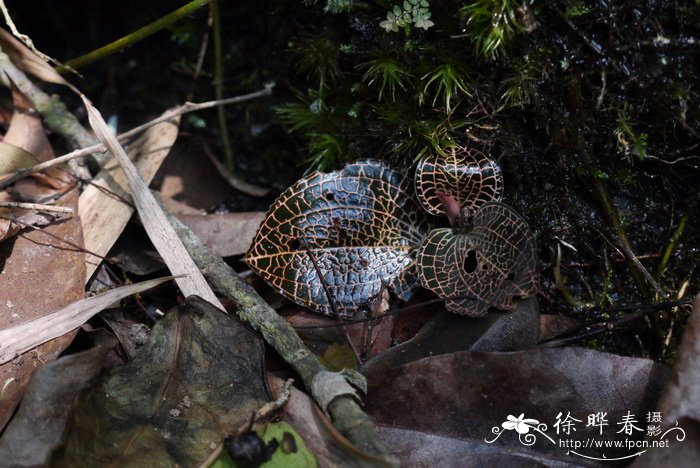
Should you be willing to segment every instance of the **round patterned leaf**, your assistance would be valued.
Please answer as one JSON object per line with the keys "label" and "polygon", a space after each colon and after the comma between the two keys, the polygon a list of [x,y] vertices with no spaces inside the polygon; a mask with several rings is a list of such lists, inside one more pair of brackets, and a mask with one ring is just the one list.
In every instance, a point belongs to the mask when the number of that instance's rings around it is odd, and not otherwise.
{"label": "round patterned leaf", "polygon": [[490,202],[483,205],[474,215],[469,229],[464,232],[455,232],[452,228],[434,229],[421,245],[417,258],[417,272],[422,285],[446,300],[447,309],[459,314],[477,317],[485,315],[489,307],[511,309],[515,307],[514,297],[526,297],[535,293],[537,288],[535,240],[524,220],[508,206],[498,202]]}
{"label": "round patterned leaf", "polygon": [[327,174],[316,172],[300,180],[286,190],[271,207],[244,259],[251,268],[282,294],[296,302],[324,314],[333,315],[333,305],[342,317],[351,318],[359,307],[366,306],[385,284],[403,299],[408,299],[418,285],[414,265],[415,252],[428,232],[428,225],[422,210],[413,195],[411,180],[380,162],[368,160],[348,165],[342,170]]}
{"label": "round patterned leaf", "polygon": [[478,150],[461,147],[446,149],[446,156],[438,155],[432,155],[420,161],[416,169],[415,180],[417,197],[428,212],[434,215],[445,215],[443,205],[438,194],[443,193],[452,195],[463,208],[468,208],[473,212],[485,203],[492,201],[500,201],[502,195],[503,181],[500,167],[483,153]]}

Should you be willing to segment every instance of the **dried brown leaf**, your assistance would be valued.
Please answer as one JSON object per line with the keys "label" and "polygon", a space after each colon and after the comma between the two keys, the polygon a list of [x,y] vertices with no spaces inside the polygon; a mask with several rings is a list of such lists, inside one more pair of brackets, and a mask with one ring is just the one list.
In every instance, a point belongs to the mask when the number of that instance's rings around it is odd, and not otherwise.
{"label": "dried brown leaf", "polygon": [[84,95],[81,95],[89,117],[90,124],[97,135],[105,144],[116,158],[123,170],[131,190],[134,202],[142,222],[154,245],[172,273],[177,276],[176,281],[184,296],[198,295],[220,308],[224,309],[190,256],[165,216],[159,205],[127,155],[112,133],[99,112]]}
{"label": "dried brown leaf", "polygon": [[[0,330],[41,317],[84,297],[84,253],[73,246],[82,246],[82,234],[79,219],[72,217],[57,223],[49,225],[40,230],[26,232],[11,242],[0,243],[0,262],[3,266],[0,279]],[[25,387],[34,371],[44,363],[55,358],[72,341],[73,335],[69,334],[45,344],[21,356],[16,360],[0,365],[0,386],[3,390],[0,396],[0,427],[3,427],[23,393]],[[59,205],[77,208],[77,189],[73,189],[59,200]],[[62,239],[74,244],[66,244]]]}
{"label": "dried brown leaf", "polygon": [[194,234],[207,246],[211,248],[223,257],[238,255],[244,254],[250,247],[260,225],[265,217],[265,212],[240,212],[238,213],[210,214],[206,215],[196,214],[181,214],[176,216],[181,222],[191,229]]}
{"label": "dried brown leaf", "polygon": [[8,32],[4,29],[0,27],[0,48],[9,56],[11,61],[21,70],[34,76],[44,81],[67,86],[77,92],[78,91],[47,63]]}
{"label": "dried brown leaf", "polygon": [[[573,458],[568,449],[537,434],[532,448],[523,446],[516,431],[503,431],[501,424],[511,415],[535,419],[547,425],[546,433],[555,440],[564,439],[584,440],[588,437],[601,437],[596,426],[586,427],[587,415],[605,411],[610,426],[603,429],[605,440],[635,441],[644,437],[644,432],[634,431],[634,435],[627,435],[614,424],[629,412],[641,417],[653,409],[660,392],[670,375],[668,368],[647,359],[631,358],[581,348],[557,348],[505,353],[459,352],[426,358],[395,368],[368,372],[369,389],[364,405],[379,425],[393,429],[388,435],[399,437],[396,430],[412,431],[414,441],[446,438],[440,443],[419,443],[411,447],[404,441],[397,443],[387,438],[389,448],[409,466],[419,458],[441,460],[445,453],[454,456],[470,446],[498,448],[490,462],[479,459],[484,451],[462,452],[461,466],[502,464],[510,467],[510,458],[532,455],[542,458],[579,464],[586,462],[584,458]],[[572,435],[556,434],[555,422],[560,411],[579,420]],[[578,450],[586,455],[611,458],[630,454],[623,444],[619,449],[611,448]],[[502,431],[501,436],[491,444],[484,444],[485,439],[492,440]]]}
{"label": "dried brown leaf", "polygon": [[54,312],[20,324],[0,330],[0,365],[13,359],[18,355],[38,346],[52,339],[63,335],[79,327],[91,317],[115,302],[129,296],[149,289],[172,279],[171,277],[166,277],[129,285],[113,289],[99,295],[82,299]]}
{"label": "dried brown leaf", "polygon": [[[86,249],[101,256],[106,255],[122,232],[134,212],[129,185],[122,169],[114,159],[110,159],[105,166],[94,178],[92,184],[85,188],[80,197],[79,210],[82,222]],[[145,184],[150,182],[168,154],[178,135],[179,117],[171,121],[160,123],[150,128],[129,147],[128,157],[132,160]],[[86,257],[86,283],[102,260],[102,259],[89,254]]]}

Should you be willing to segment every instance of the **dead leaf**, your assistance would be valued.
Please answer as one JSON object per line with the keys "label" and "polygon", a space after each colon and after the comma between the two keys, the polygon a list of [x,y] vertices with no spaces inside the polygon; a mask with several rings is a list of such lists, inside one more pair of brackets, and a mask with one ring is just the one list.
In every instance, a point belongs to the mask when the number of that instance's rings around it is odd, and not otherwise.
{"label": "dead leaf", "polygon": [[[604,437],[610,440],[638,440],[645,434],[637,432],[630,436],[619,432],[616,424],[628,411],[641,417],[654,408],[661,389],[669,376],[668,369],[650,360],[625,357],[581,348],[558,348],[505,353],[459,352],[426,358],[395,368],[366,373],[370,386],[365,401],[366,410],[381,426],[420,433],[425,440],[436,437],[456,439],[455,449],[462,449],[470,441],[480,442],[496,438],[497,432],[503,432],[491,446],[503,447],[502,455],[509,456],[513,451],[525,455],[531,452],[522,445],[515,431],[506,431],[500,428],[509,415],[522,415],[547,424],[546,434],[555,439],[554,444],[539,434],[531,448],[540,452],[540,458],[567,459],[578,465],[586,460],[567,455],[568,449],[559,447],[556,440],[575,437],[556,433],[555,423],[558,413],[568,414],[582,422],[577,425],[576,440],[598,435],[598,427],[585,427],[587,415],[606,411],[610,427],[605,428]],[[431,457],[431,453],[424,453],[431,445],[417,444],[412,448],[404,443],[396,454],[406,463],[419,457]],[[471,465],[479,461],[479,454],[467,453],[461,465]],[[455,453],[444,441],[431,448]],[[620,450],[604,449],[604,455],[610,458],[619,454]],[[603,450],[596,452],[591,449],[584,453],[603,457]],[[440,453],[434,453],[435,459],[440,459]],[[630,454],[623,446],[624,455]],[[510,465],[501,457],[502,464]],[[387,439],[391,452],[391,440]]]}
{"label": "dead leaf", "polygon": [[[153,184],[163,196],[174,199],[196,209],[208,210],[225,200],[235,198],[240,198],[241,194],[223,177],[206,153],[206,147],[183,138],[180,143],[174,147],[172,152],[155,177]],[[246,195],[246,201],[251,203],[251,207],[246,207],[245,210],[258,209],[264,210],[269,205],[269,201],[258,199],[252,200]],[[241,211],[235,209],[231,211]]]}
{"label": "dead leaf", "polygon": [[267,399],[262,367],[263,341],[234,316],[225,314],[198,297],[189,297],[183,305],[167,313],[153,328],[148,343],[131,362],[113,370],[101,379],[96,386],[80,396],[66,430],[64,445],[53,453],[50,465],[55,466],[101,465],[110,464],[137,466],[194,466],[207,458],[226,436],[235,432]]}
{"label": "dead leaf", "polygon": [[123,170],[131,190],[133,200],[141,220],[155,247],[174,276],[179,287],[185,296],[194,295],[199,295],[222,310],[224,309],[190,256],[167,219],[165,215],[124,150],[113,135],[99,112],[84,95],[81,95],[88,114],[91,127],[114,155]]}
{"label": "dead leaf", "polygon": [[[91,185],[85,188],[79,199],[79,212],[81,217],[85,239],[85,246],[88,251],[105,256],[118,238],[134,212],[134,208],[130,204],[132,199],[126,178],[123,171],[115,160],[111,159],[94,178]],[[150,128],[130,146],[128,156],[135,161],[135,166],[146,184],[150,182],[168,154],[178,135],[179,118],[158,124]],[[86,258],[86,282],[88,281],[101,261],[101,258],[88,254]]]}
{"label": "dead leaf", "polygon": [[192,207],[187,204],[170,197],[165,196],[160,192],[157,193],[164,206],[169,212],[175,215],[186,214],[202,215],[205,214],[205,211]]}
{"label": "dead leaf", "polygon": [[0,329],[0,364],[4,364],[17,356],[50,340],[68,333],[78,328],[90,318],[115,302],[129,296],[149,289],[172,279],[171,277],[166,277],[129,285],[110,290],[99,295],[78,300],[59,310],[14,326]]}
{"label": "dead leaf", "polygon": [[[16,155],[22,153],[21,159],[30,166],[37,162],[44,161],[53,158],[53,151],[47,137],[40,118],[33,110],[31,104],[21,92],[13,85],[12,90],[13,103],[15,109],[1,149],[15,148],[10,152]],[[71,188],[65,175],[60,169],[52,168],[43,174],[36,174],[32,177],[23,179],[15,183],[10,191],[0,191],[0,201],[23,201],[37,203],[43,203],[53,201]],[[0,241],[7,239],[28,226],[36,228],[46,225],[57,220],[56,216],[29,210],[1,207],[0,212]],[[10,158],[13,154],[5,153],[0,158]]]}
{"label": "dead leaf", "polygon": [[549,314],[540,314],[540,322],[539,341],[542,342],[572,331],[580,326],[580,321],[568,316]]}
{"label": "dead leaf", "polygon": [[[79,218],[73,217],[58,223],[46,226],[40,231],[30,231],[12,241],[0,243],[0,263],[3,267],[0,276],[0,330],[42,317],[83,297],[85,269],[83,252],[58,239],[64,239],[78,246],[82,246],[82,233]],[[4,426],[20,399],[33,372],[46,362],[54,359],[72,342],[73,334],[69,334],[40,346],[13,361],[0,365],[0,385],[4,392],[0,396],[0,428]],[[61,205],[77,208],[77,189],[73,189],[60,200]]]}
{"label": "dead leaf", "polygon": [[17,146],[16,146],[5,141],[0,142],[0,176],[11,173],[19,169],[30,167],[36,164],[36,160],[31,153]]}
{"label": "dead leaf", "polygon": [[250,247],[260,225],[265,217],[265,212],[242,212],[238,213],[212,214],[207,215],[195,214],[181,214],[175,216],[185,225],[207,246],[211,248],[224,257],[244,254]]}
{"label": "dead leaf", "polygon": [[17,414],[8,425],[0,439],[0,459],[3,465],[17,467],[44,466],[53,448],[59,443],[68,417],[76,397],[100,372],[104,355],[111,349],[107,345],[79,353],[62,357],[41,367],[33,376]]}
{"label": "dead leaf", "polygon": [[9,56],[11,61],[21,70],[34,76],[44,81],[67,86],[76,92],[79,92],[48,64],[3,28],[0,28],[0,48]]}
{"label": "dead leaf", "polygon": [[[34,156],[35,160],[34,164],[47,161],[54,157],[54,153],[46,135],[41,119],[39,115],[28,98],[10,81],[14,111],[10,124],[3,140],[23,149]],[[0,38],[4,31],[0,27]]]}
{"label": "dead leaf", "polygon": [[467,439],[380,425],[376,428],[380,436],[387,444],[392,454],[398,457],[404,466],[417,467],[447,467],[470,466],[492,467],[501,466],[511,468],[554,467],[559,468],[579,468],[590,464],[567,458],[553,456],[525,448],[514,449],[487,444],[482,439]]}
{"label": "dead leaf", "polygon": [[259,197],[263,197],[270,193],[270,189],[265,187],[261,187],[246,181],[240,177],[228,171],[224,164],[220,162],[209,148],[205,144],[204,148],[210,160],[221,176],[235,189],[251,196]]}
{"label": "dead leaf", "polygon": [[480,319],[456,315],[444,310],[438,311],[413,338],[389,349],[363,365],[362,370],[366,373],[377,373],[428,357],[452,353],[456,351],[514,351],[532,348],[536,345],[538,337],[538,303],[534,297],[521,302],[514,310],[505,312],[492,312]]}
{"label": "dead leaf", "polygon": [[323,314],[334,315],[334,308],[342,317],[352,318],[376,296],[384,284],[403,300],[408,299],[417,285],[413,270],[413,253],[427,233],[428,225],[422,211],[414,197],[411,183],[407,178],[380,162],[368,160],[347,165],[343,170],[327,174],[316,172],[300,180],[285,191],[271,207],[245,259],[247,264],[277,290],[290,299]]}

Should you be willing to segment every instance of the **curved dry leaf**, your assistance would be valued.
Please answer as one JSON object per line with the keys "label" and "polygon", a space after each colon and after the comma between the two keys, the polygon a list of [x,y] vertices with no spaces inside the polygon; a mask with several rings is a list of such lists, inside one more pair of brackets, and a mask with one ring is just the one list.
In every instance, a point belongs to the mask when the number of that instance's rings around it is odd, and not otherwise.
{"label": "curved dry leaf", "polygon": [[485,315],[489,307],[508,309],[515,307],[514,296],[526,297],[535,293],[537,288],[536,265],[537,261],[535,241],[525,221],[509,207],[499,202],[485,203],[475,214],[468,232],[455,232],[451,227],[433,230],[420,247],[416,263],[421,284],[446,299],[446,306],[452,312],[477,317]]}
{"label": "curved dry leaf", "polygon": [[44,81],[52,83],[64,85],[77,92],[77,90],[47,63],[33,51],[17,39],[11,33],[0,27],[0,48],[7,54],[10,59],[20,70],[31,74]]}
{"label": "curved dry leaf", "polygon": [[427,233],[428,226],[422,211],[414,198],[410,180],[380,162],[367,160],[348,165],[342,170],[328,174],[314,173],[294,184],[279,197],[270,209],[245,259],[251,267],[283,295],[298,303],[328,315],[334,312],[323,286],[325,282],[338,313],[344,317],[352,317],[358,307],[366,306],[370,299],[378,294],[383,283],[388,285],[400,298],[408,299],[417,283],[413,276],[414,252]]}
{"label": "curved dry leaf", "polygon": [[445,215],[445,210],[438,194],[443,193],[452,195],[462,207],[467,207],[474,211],[487,202],[494,201],[500,201],[503,188],[503,180],[500,167],[483,153],[473,148],[456,147],[446,150],[446,156],[435,154],[420,161],[416,169],[415,180],[417,197],[428,212],[434,215]]}
{"label": "curved dry leaf", "polygon": [[8,143],[4,142],[0,142],[0,176],[10,174],[15,171],[23,168],[30,167],[36,164],[36,160],[32,154],[22,148]]}
{"label": "curved dry leaf", "polygon": [[175,280],[184,295],[198,295],[223,310],[223,307],[187,251],[144,181],[120,144],[110,130],[100,113],[85,96],[80,94],[88,114],[90,124],[96,134],[115,157],[124,172],[125,177],[131,190],[134,204],[145,229],[154,245],[173,275],[177,277]]}

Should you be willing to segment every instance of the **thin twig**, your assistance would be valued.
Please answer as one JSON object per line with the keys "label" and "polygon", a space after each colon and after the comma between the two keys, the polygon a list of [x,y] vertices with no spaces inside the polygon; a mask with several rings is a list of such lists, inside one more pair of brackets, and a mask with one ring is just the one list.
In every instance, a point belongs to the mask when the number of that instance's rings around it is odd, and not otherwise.
{"label": "thin twig", "polygon": [[209,31],[212,27],[213,15],[213,10],[210,2],[209,8],[209,12],[207,20],[207,28],[202,39],[196,63],[192,73],[192,79],[189,91],[187,97],[188,101],[193,99],[194,93],[195,85],[201,73],[209,39]]}
{"label": "thin twig", "polygon": [[[243,95],[225,99],[221,101],[217,100],[200,103],[194,103],[188,102],[168,112],[153,120],[132,129],[118,136],[117,140],[121,142],[159,123],[167,121],[184,114],[210,108],[221,105],[225,105],[238,103],[264,96],[270,95],[276,83],[272,82],[267,84],[261,90]],[[0,182],[0,189],[5,188],[21,178],[25,176],[65,162],[97,152],[103,152],[107,149],[104,144],[100,143],[92,146],[74,151],[37,165],[16,171]]]}
{"label": "thin twig", "polygon": [[35,203],[15,202],[0,202],[0,207],[7,208],[14,208],[35,211],[51,213],[56,213],[73,214],[74,210],[70,207],[40,204]]}
{"label": "thin twig", "polygon": [[[116,264],[122,264],[109,257],[105,257],[91,251],[82,246],[68,240],[60,237],[44,229],[40,229],[33,225],[19,220],[14,217],[10,217],[0,216],[0,219],[5,219],[20,226],[25,229],[31,228],[35,231],[67,245],[71,247],[76,251],[87,253],[101,259],[101,260]],[[25,235],[24,238],[36,244],[50,246],[56,248],[61,248],[52,244],[43,244],[33,239],[29,239]]]}
{"label": "thin twig", "polygon": [[65,68],[68,71],[80,75],[77,71],[42,52],[37,49],[30,37],[24,34],[20,33],[13,21],[4,0],[0,0],[0,8],[2,11],[5,21],[13,35],[35,54],[45,61],[53,64],[56,66]]}
{"label": "thin twig", "polygon": [[651,313],[659,310],[692,304],[692,300],[680,300],[678,301],[670,301],[654,304],[631,306],[623,306],[612,309],[617,311],[632,310],[639,310],[639,312],[632,314],[623,316],[613,321],[606,321],[583,325],[581,328],[588,328],[585,332],[574,335],[555,337],[539,344],[538,347],[543,347],[547,348],[564,346],[573,343],[610,331],[614,330],[625,324],[638,320]]}
{"label": "thin twig", "polygon": [[[215,97],[220,100],[223,95],[223,83],[224,79],[223,64],[223,50],[221,34],[220,14],[219,3],[217,0],[213,0],[213,33],[215,53],[215,77],[214,81],[215,87]],[[225,110],[223,106],[217,106],[217,116],[219,123],[219,129],[224,150],[227,166],[229,171],[234,171],[234,157],[229,135]]]}
{"label": "thin twig", "polygon": [[287,403],[291,395],[291,388],[295,380],[291,379],[286,380],[281,389],[279,395],[275,400],[265,403],[262,407],[258,409],[255,415],[255,422],[259,421],[267,417],[275,411],[276,411]]}

